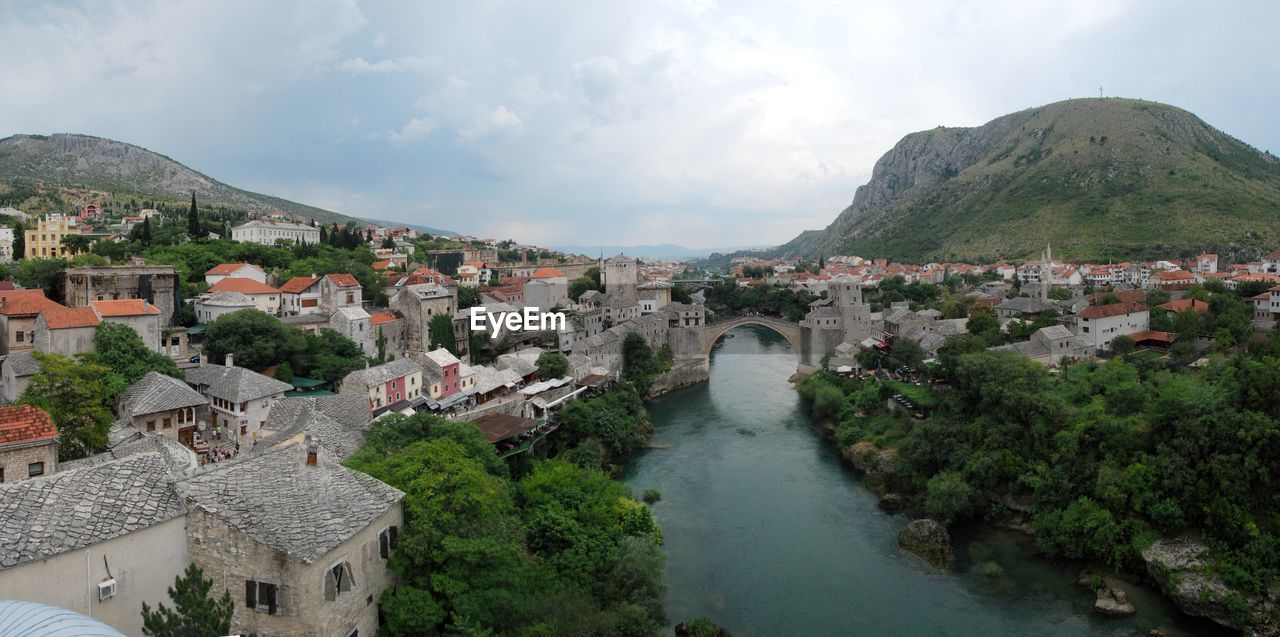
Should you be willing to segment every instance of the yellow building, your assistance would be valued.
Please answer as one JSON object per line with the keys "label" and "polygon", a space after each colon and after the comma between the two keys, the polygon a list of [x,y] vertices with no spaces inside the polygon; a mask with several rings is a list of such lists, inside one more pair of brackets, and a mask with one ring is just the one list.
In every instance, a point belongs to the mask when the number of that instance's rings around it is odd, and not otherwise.
{"label": "yellow building", "polygon": [[35,227],[25,230],[25,249],[24,258],[51,258],[68,256],[62,244],[63,238],[68,235],[79,235],[80,231],[74,217],[69,217],[59,214],[49,214],[43,219],[37,221]]}

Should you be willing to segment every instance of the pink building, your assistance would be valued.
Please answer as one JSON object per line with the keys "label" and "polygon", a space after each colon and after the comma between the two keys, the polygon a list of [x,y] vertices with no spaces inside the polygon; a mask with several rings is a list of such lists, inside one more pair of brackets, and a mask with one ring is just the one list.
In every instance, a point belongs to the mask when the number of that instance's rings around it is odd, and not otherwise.
{"label": "pink building", "polygon": [[424,362],[424,366],[433,376],[439,378],[438,382],[432,382],[431,393],[432,398],[439,400],[457,394],[460,390],[460,360],[446,349],[441,348],[427,353]]}

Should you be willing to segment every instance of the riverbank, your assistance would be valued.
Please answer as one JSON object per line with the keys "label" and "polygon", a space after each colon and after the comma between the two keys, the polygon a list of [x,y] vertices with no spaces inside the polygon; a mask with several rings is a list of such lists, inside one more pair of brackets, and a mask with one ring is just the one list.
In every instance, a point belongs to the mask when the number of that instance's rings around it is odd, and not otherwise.
{"label": "riverbank", "polygon": [[[1016,441],[1029,436],[1029,427],[1045,427],[1045,418],[1018,423],[1024,412],[1008,410],[1001,400],[1021,404],[1019,396],[988,400],[993,394],[991,387],[966,394],[966,399],[983,401],[977,413],[951,413],[965,408],[951,401],[949,413],[922,420],[898,413],[884,400],[894,391],[872,380],[840,379],[828,374],[813,378],[798,389],[814,413],[815,427],[833,447],[844,463],[860,474],[862,484],[880,497],[880,508],[893,512],[905,510],[951,525],[956,520],[981,523],[1025,534],[1043,553],[1070,558],[1071,569],[1100,564],[1104,574],[1115,569],[1113,577],[1088,578],[1082,584],[1097,593],[1096,612],[1110,616],[1134,612],[1128,593],[1114,582],[1143,582],[1189,616],[1203,617],[1224,627],[1259,637],[1275,637],[1276,602],[1270,594],[1251,595],[1229,585],[1220,557],[1193,532],[1161,536],[1152,528],[1130,542],[1121,532],[1142,518],[1116,517],[1099,503],[1116,501],[1063,495],[1079,485],[1091,486],[1090,471],[1079,468],[1079,459],[1095,462],[1098,452],[1072,445],[1070,453],[1047,453],[1058,466],[1035,469],[1034,447]],[[1054,437],[1040,433],[1038,445],[1066,440],[1065,431]],[[1119,481],[1112,489],[1134,489]],[[1052,491],[1042,489],[1047,482],[1056,485]],[[1062,412],[1054,411],[1049,421],[1057,420]],[[1043,374],[1041,367],[1027,371]],[[1134,545],[1135,553],[1123,552]]]}
{"label": "riverbank", "polygon": [[625,464],[621,477],[635,494],[653,488],[663,495],[651,508],[662,529],[667,562],[665,608],[675,622],[704,615],[736,635],[920,635],[1133,636],[1158,628],[1167,636],[1222,635],[1213,625],[1186,618],[1157,596],[1134,598],[1137,615],[1111,619],[1093,614],[1094,595],[1076,582],[1077,574],[1058,561],[1041,559],[1025,537],[985,528],[962,528],[953,533],[957,559],[945,575],[906,555],[897,546],[896,535],[909,518],[880,512],[877,499],[818,432],[788,380],[795,371],[795,356],[782,338],[764,329],[740,328],[736,336],[715,349],[707,379],[668,393],[646,404],[655,429],[652,449],[639,452]]}
{"label": "riverbank", "polygon": [[710,375],[710,369],[708,361],[704,360],[696,361],[679,361],[673,364],[671,369],[658,376],[651,384],[645,400],[656,399],[672,391],[699,383],[707,381]]}

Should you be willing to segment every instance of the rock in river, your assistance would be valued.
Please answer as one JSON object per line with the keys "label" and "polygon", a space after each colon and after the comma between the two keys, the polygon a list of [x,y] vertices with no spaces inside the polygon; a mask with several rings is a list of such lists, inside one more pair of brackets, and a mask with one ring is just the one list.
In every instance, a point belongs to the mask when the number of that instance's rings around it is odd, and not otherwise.
{"label": "rock in river", "polygon": [[894,493],[888,493],[879,498],[878,505],[881,510],[890,513],[896,513],[902,511],[905,506],[905,502],[901,495]]}
{"label": "rock in river", "polygon": [[912,521],[901,530],[898,537],[898,543],[900,547],[920,556],[933,566],[939,568],[947,568],[954,557],[954,553],[949,534],[945,526],[935,520],[925,518]]}

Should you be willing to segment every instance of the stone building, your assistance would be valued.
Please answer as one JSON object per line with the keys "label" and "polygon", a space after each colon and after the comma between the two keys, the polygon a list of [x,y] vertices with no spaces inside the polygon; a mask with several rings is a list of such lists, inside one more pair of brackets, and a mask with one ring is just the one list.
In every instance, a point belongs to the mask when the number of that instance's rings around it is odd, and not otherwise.
{"label": "stone building", "polygon": [[13,251],[15,239],[14,229],[10,227],[0,227],[0,263],[8,263],[13,261],[14,257]]}
{"label": "stone building", "polygon": [[94,347],[93,341],[97,326],[102,322],[92,307],[76,307],[74,308],[52,308],[44,310],[37,318],[35,325],[35,350],[70,357],[80,353],[93,351]]}
{"label": "stone building", "polygon": [[452,318],[456,307],[456,296],[447,289],[437,284],[422,284],[408,285],[397,291],[390,301],[390,307],[404,317],[405,325],[405,356],[418,357],[425,355],[430,349],[429,323],[432,317],[442,314]]}
{"label": "stone building", "polygon": [[244,262],[240,263],[227,263],[218,265],[204,273],[206,284],[211,286],[227,278],[244,278],[253,280],[259,283],[266,284],[267,275],[262,268],[254,264]]}
{"label": "stone building", "polygon": [[376,346],[376,336],[372,324],[371,315],[360,306],[345,306],[339,308],[330,316],[329,327],[354,342],[366,356],[373,356],[377,355]]}
{"label": "stone building", "polygon": [[281,299],[281,315],[286,316],[292,316],[314,314],[320,314],[322,311],[320,307],[321,293],[320,278],[316,276],[291,278],[280,287]]}
{"label": "stone building", "polygon": [[273,316],[279,315],[281,308],[281,292],[276,288],[248,278],[224,278],[209,288],[207,294],[214,294],[228,292],[242,294],[253,300],[255,304],[255,308],[264,313]]}
{"label": "stone building", "polygon": [[4,332],[0,343],[0,354],[6,354],[33,349],[35,345],[35,325],[38,315],[45,310],[65,307],[45,297],[43,290],[10,290],[0,292],[0,332]]}
{"label": "stone building", "polygon": [[9,542],[0,553],[0,599],[17,599],[53,605],[93,617],[130,636],[142,633],[141,603],[169,602],[167,590],[187,564],[187,535],[184,528],[185,508],[171,487],[170,467],[161,453],[142,453],[20,482],[0,484],[0,537]]}
{"label": "stone building", "polygon": [[372,326],[375,350],[378,350],[378,343],[382,342],[381,351],[386,360],[393,360],[404,356],[405,348],[405,322],[398,312],[392,311],[383,311],[370,315],[370,322]]}
{"label": "stone building", "polygon": [[65,271],[63,277],[66,305],[73,307],[87,307],[91,301],[130,299],[143,299],[160,309],[161,326],[174,325],[174,315],[178,301],[179,284],[177,270],[172,265],[129,265],[125,266],[96,266],[71,268]]}
{"label": "stone building", "polygon": [[320,305],[323,310],[331,314],[342,308],[349,307],[359,307],[363,306],[362,287],[355,277],[349,274],[328,274],[320,279],[320,292],[321,296]]}
{"label": "stone building", "polygon": [[601,282],[606,293],[616,293],[621,296],[633,300],[638,300],[638,273],[636,260],[620,254],[602,263],[601,270]]}
{"label": "stone building", "polygon": [[57,453],[59,441],[59,434],[48,413],[31,405],[0,406],[0,483],[13,482],[57,472]]}
{"label": "stone building", "polygon": [[223,315],[247,309],[257,309],[257,304],[253,298],[239,292],[224,291],[211,294],[203,295],[193,303],[198,323],[206,324],[211,323]]}
{"label": "stone building", "polygon": [[25,390],[31,379],[40,369],[39,361],[34,357],[33,350],[28,349],[11,353],[4,357],[0,367],[0,375],[3,379],[3,398],[5,403],[13,403],[17,401]]}
{"label": "stone building", "polygon": [[140,431],[155,432],[174,438],[187,447],[193,447],[196,440],[196,432],[201,429],[208,430],[210,419],[210,400],[180,380],[157,372],[151,371],[125,390],[117,400],[116,410],[118,417],[125,419]]}
{"label": "stone building", "polygon": [[235,603],[232,628],[239,633],[252,632],[263,636],[376,635],[380,597],[395,581],[386,563],[397,549],[403,493],[367,475],[343,467],[332,454],[308,437],[304,441],[290,442],[225,463],[174,485],[187,507],[188,555],[213,580],[215,596],[229,590]]}
{"label": "stone building", "polygon": [[524,290],[525,302],[527,306],[538,308],[543,311],[548,311],[556,307],[567,307],[569,303],[569,280],[564,273],[554,268],[546,267],[534,271],[529,281],[524,284]]}
{"label": "stone building", "polygon": [[208,399],[211,406],[211,425],[219,430],[224,438],[244,444],[252,444],[265,423],[272,404],[284,398],[284,393],[293,389],[291,385],[234,365],[232,356],[228,353],[225,365],[205,364],[185,371],[185,382]]}
{"label": "stone building", "polygon": [[102,322],[123,324],[131,328],[139,335],[147,349],[162,353],[166,352],[162,339],[161,312],[157,307],[141,299],[131,299],[127,300],[103,301],[91,301],[90,305],[100,318]]}

